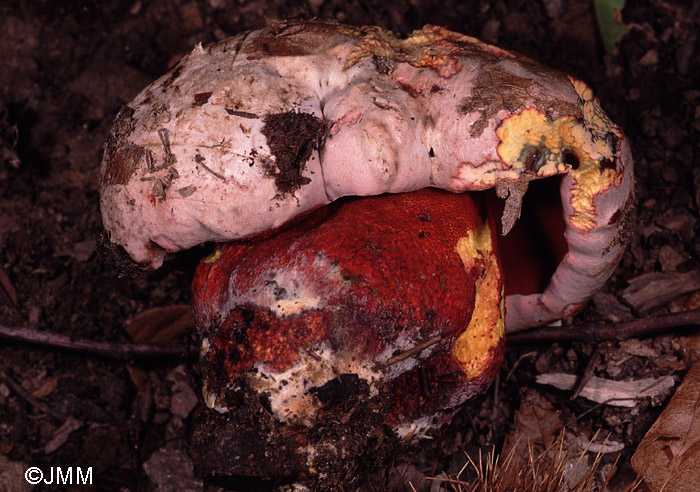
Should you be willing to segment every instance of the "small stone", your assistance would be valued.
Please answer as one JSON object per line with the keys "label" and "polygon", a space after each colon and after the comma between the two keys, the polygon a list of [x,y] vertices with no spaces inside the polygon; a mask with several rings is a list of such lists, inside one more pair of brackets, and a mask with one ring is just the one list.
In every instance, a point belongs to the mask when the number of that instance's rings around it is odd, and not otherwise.
{"label": "small stone", "polygon": [[25,477],[25,473],[28,469],[28,465],[22,462],[10,460],[0,452],[0,489],[4,492],[27,492],[32,490],[34,486],[29,484]]}
{"label": "small stone", "polygon": [[154,390],[154,394],[153,396],[155,405],[158,410],[169,409],[171,400],[166,388],[162,386],[157,386]]}
{"label": "small stone", "polygon": [[639,65],[646,66],[654,65],[658,64],[659,59],[657,50],[652,48],[645,53],[639,61]]}
{"label": "small stone", "polygon": [[195,491],[203,491],[203,485],[202,481],[194,477],[192,460],[184,450],[164,447],[154,452],[150,457],[143,465],[144,470],[152,483],[156,485],[156,492]]}
{"label": "small stone", "polygon": [[556,19],[562,16],[566,10],[566,6],[564,0],[543,0],[543,3],[548,16],[552,19]]}
{"label": "small stone", "polygon": [[658,257],[661,268],[665,272],[674,272],[678,266],[690,258],[686,255],[683,255],[679,253],[670,246],[668,245],[663,245],[659,251]]}
{"label": "small stone", "polygon": [[166,422],[170,419],[171,415],[170,413],[161,411],[159,411],[154,414],[153,419],[153,423],[157,425],[158,425],[162,424]]}
{"label": "small stone", "polygon": [[662,178],[667,182],[672,184],[677,183],[678,179],[678,175],[677,172],[674,167],[669,166],[665,166],[662,171]]}
{"label": "small stone", "polygon": [[173,385],[173,394],[171,398],[171,402],[170,409],[173,414],[183,419],[187,417],[197,404],[198,400],[196,395],[186,382],[178,382]]}

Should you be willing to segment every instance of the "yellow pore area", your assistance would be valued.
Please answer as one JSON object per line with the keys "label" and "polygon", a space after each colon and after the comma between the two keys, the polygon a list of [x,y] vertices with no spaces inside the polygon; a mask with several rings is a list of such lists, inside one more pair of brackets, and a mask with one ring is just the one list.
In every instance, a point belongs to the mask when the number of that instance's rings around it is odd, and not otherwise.
{"label": "yellow pore area", "polygon": [[[504,121],[497,131],[500,142],[497,151],[502,160],[512,169],[518,171],[526,171],[526,159],[535,150],[546,159],[536,172],[538,178],[568,172],[576,182],[569,201],[575,212],[570,218],[571,224],[578,229],[587,231],[593,228],[596,215],[593,199],[595,195],[607,189],[619,175],[614,168],[604,167],[600,163],[605,159],[613,161],[615,156],[608,140],[590,131],[584,115],[584,123],[571,116],[565,116],[553,121],[535,108],[528,108]],[[567,153],[573,153],[578,161],[578,169],[573,169],[566,165],[564,161]],[[603,122],[598,118],[596,122]]]}
{"label": "yellow pore area", "polygon": [[476,282],[476,290],[473,313],[466,329],[457,339],[452,349],[453,354],[469,380],[482,374],[493,361],[493,352],[505,334],[504,323],[505,314],[504,307],[505,298],[502,283],[500,267],[492,248],[490,227],[486,224],[481,224],[477,230],[458,240],[455,249],[466,268],[471,268],[475,261],[484,263],[484,268]]}

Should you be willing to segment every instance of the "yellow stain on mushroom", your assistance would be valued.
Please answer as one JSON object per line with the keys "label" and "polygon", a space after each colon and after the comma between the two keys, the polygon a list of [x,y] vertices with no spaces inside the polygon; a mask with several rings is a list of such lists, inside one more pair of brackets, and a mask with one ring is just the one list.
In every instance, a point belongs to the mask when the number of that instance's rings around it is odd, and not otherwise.
{"label": "yellow stain on mushroom", "polygon": [[451,351],[469,380],[482,374],[492,362],[492,354],[505,334],[505,297],[502,285],[501,271],[491,243],[491,232],[488,224],[483,223],[474,231],[459,239],[454,249],[466,268],[471,268],[475,261],[483,261],[484,268],[476,282],[476,291],[473,312],[467,328],[459,335]]}
{"label": "yellow stain on mushroom", "polygon": [[[593,199],[595,195],[609,188],[619,176],[614,168],[604,166],[602,162],[614,160],[615,156],[612,140],[604,137],[615,131],[619,132],[605,116],[597,103],[587,91],[583,91],[580,102],[584,113],[583,123],[573,116],[565,116],[553,121],[535,108],[528,108],[504,121],[496,132],[500,142],[497,151],[502,160],[512,169],[526,171],[526,161],[533,152],[537,152],[543,162],[533,172],[540,178],[568,171],[576,183],[571,193],[570,202],[575,213],[569,219],[572,225],[580,230],[589,231],[595,226],[596,211]],[[573,153],[578,161],[578,168],[569,168],[565,162],[567,153]]]}
{"label": "yellow stain on mushroom", "polygon": [[603,137],[612,132],[616,137],[622,137],[622,133],[619,128],[611,121],[602,109],[597,98],[595,98],[592,90],[582,81],[574,77],[568,76],[571,83],[579,98],[579,105],[583,111],[583,116],[586,127],[598,136]]}
{"label": "yellow stain on mushroom", "polygon": [[208,264],[215,263],[221,256],[223,249],[223,245],[216,245],[214,249],[203,261],[204,263]]}

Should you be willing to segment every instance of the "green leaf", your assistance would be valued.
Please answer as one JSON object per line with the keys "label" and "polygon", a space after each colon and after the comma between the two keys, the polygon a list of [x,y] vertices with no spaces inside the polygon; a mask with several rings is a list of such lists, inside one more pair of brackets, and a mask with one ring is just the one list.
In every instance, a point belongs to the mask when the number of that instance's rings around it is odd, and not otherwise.
{"label": "green leaf", "polygon": [[607,53],[614,54],[617,52],[617,44],[628,31],[629,27],[623,24],[621,18],[621,11],[624,6],[625,0],[595,0],[595,8],[599,27],[605,47]]}

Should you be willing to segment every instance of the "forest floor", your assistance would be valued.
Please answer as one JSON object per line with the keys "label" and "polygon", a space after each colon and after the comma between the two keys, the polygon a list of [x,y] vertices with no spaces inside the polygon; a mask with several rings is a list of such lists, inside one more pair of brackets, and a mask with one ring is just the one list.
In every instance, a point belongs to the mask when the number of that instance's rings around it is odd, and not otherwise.
{"label": "forest floor", "polygon": [[[653,0],[628,0],[621,19],[630,28],[615,55],[605,53],[591,0],[408,1],[392,0],[250,0],[165,0],[121,2],[116,0],[6,1],[0,5],[0,210],[0,325],[24,327],[98,341],[121,342],[148,337],[142,333],[155,324],[179,335],[189,322],[190,283],[198,258],[186,254],[154,273],[135,279],[121,278],[105,264],[95,250],[101,227],[97,174],[103,145],[118,109],[200,42],[206,44],[263,24],[270,19],[320,17],[352,24],[375,24],[405,34],[426,24],[441,25],[521,53],[588,82],[612,119],[624,129],[635,156],[637,224],[631,243],[612,279],[581,313],[565,322],[620,321],[700,308],[699,286],[693,284],[700,269],[700,242],[697,238],[700,198],[700,3]],[[194,476],[186,447],[187,420],[198,399],[188,385],[184,361],[175,357],[128,363],[85,353],[0,341],[0,491],[30,490],[22,478],[27,467],[93,467],[93,490],[150,491],[215,489]],[[444,435],[394,469],[394,477],[402,474],[418,489],[431,485],[423,477],[445,473],[454,476],[470,457],[528,434],[525,428],[538,427],[534,440],[551,441],[566,426],[566,442],[586,443],[594,438],[604,453],[599,475],[614,475],[612,490],[621,490],[635,478],[628,460],[673,393],[672,389],[638,401],[633,407],[602,405],[535,382],[535,375],[546,373],[591,374],[613,380],[672,377],[677,385],[697,356],[697,340],[686,333],[667,333],[646,338],[597,344],[570,342],[509,346],[497,385],[485,394],[469,402]],[[640,286],[658,288],[659,295],[640,299]],[[390,490],[385,477],[379,477],[373,490]],[[55,486],[39,485],[34,490],[59,490]],[[611,463],[620,455],[617,469]]]}

